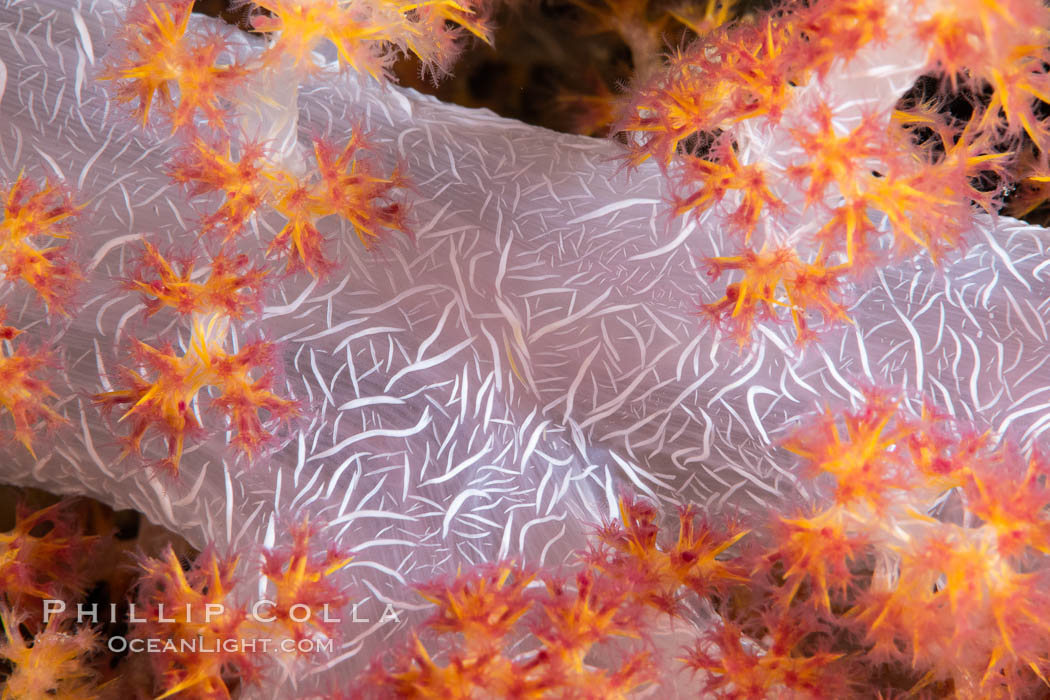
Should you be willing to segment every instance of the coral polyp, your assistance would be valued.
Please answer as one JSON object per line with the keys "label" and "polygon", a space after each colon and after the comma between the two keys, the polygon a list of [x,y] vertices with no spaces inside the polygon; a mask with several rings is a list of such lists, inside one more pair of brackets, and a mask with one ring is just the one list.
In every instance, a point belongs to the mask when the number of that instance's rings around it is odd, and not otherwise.
{"label": "coral polyp", "polygon": [[78,212],[68,192],[60,183],[51,182],[39,186],[22,172],[6,190],[4,197],[3,217],[0,221],[0,257],[8,281],[20,280],[31,287],[53,312],[68,314],[73,301],[72,296],[81,273],[67,255],[67,245],[60,242],[73,236],[70,219]]}

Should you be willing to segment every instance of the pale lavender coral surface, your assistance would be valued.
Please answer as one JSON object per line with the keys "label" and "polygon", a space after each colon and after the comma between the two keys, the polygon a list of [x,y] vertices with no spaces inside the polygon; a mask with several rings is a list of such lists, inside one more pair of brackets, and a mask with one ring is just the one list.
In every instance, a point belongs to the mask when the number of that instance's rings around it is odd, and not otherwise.
{"label": "pale lavender coral surface", "polygon": [[[718,214],[668,220],[664,179],[654,166],[623,173],[615,144],[558,134],[332,72],[301,86],[294,131],[303,145],[317,132],[338,140],[360,123],[370,130],[387,165],[402,162],[413,183],[415,241],[393,236],[372,254],[333,219],[323,223],[342,267],[323,284],[299,276],[278,281],[262,315],[236,329],[240,342],[261,336],[281,342],[287,391],[310,408],[280,450],[250,466],[232,458],[221,434],[186,452],[178,480],[152,475],[133,460],[119,461],[120,444],[89,397],[110,388],[134,338],[186,340],[186,329],[166,316],[143,321],[140,300],[118,286],[142,241],[192,241],[199,211],[164,174],[174,143],[154,131],[139,131],[93,78],[120,17],[120,4],[104,0],[0,0],[0,175],[8,182],[21,171],[64,179],[82,205],[75,246],[88,274],[74,318],[54,319],[17,284],[2,291],[10,322],[61,349],[58,409],[70,422],[42,440],[35,460],[18,444],[6,445],[0,481],[95,497],[114,506],[135,508],[199,545],[212,540],[245,552],[280,541],[290,522],[308,512],[329,521],[323,536],[356,556],[345,572],[358,600],[393,601],[406,611],[420,608],[408,585],[470,564],[512,555],[555,564],[586,542],[590,525],[613,516],[621,487],[670,503],[758,508],[807,494],[776,442],[801,416],[828,402],[856,400],[865,381],[922,392],[952,413],[1033,444],[1050,425],[1048,232],[1009,219],[984,220],[965,255],[939,270],[922,256],[880,271],[854,295],[851,324],[826,332],[821,343],[800,353],[789,328],[764,327],[746,352],[699,321],[698,304],[717,299],[697,259],[727,251]],[[353,676],[387,635],[399,636],[413,615],[405,613],[402,626],[346,622],[346,645],[309,684]],[[855,63],[873,86],[867,96],[901,91],[873,53]],[[279,216],[261,216],[257,230],[280,228]]]}

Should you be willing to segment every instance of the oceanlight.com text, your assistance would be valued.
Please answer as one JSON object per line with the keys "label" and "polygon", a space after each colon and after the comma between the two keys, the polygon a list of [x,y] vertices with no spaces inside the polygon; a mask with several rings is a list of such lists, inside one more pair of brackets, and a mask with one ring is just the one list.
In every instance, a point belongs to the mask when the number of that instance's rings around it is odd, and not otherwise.
{"label": "oceanlight.com text", "polygon": [[122,653],[126,651],[133,653],[221,653],[229,654],[244,653],[267,653],[274,652],[306,654],[313,653],[331,653],[335,647],[332,639],[275,639],[263,638],[241,639],[225,639],[185,638],[177,640],[154,638],[143,639],[137,638],[128,639],[122,636],[112,636],[107,642],[107,646],[112,653]]}

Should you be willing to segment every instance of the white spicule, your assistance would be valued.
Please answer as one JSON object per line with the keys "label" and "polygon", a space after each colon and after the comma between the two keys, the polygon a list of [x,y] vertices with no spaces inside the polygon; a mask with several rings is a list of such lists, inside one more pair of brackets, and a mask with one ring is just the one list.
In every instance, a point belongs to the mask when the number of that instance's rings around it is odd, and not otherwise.
{"label": "white spicule", "polygon": [[[177,480],[152,474],[133,459],[119,460],[121,445],[90,397],[113,386],[133,340],[186,342],[187,324],[164,312],[144,321],[140,299],[119,286],[144,241],[191,246],[208,199],[191,200],[164,175],[175,141],[154,130],[141,130],[94,79],[119,15],[118,4],[104,0],[3,0],[0,11],[0,174],[8,183],[20,170],[65,181],[82,205],[74,244],[86,270],[81,309],[70,319],[49,318],[22,285],[8,285],[2,295],[10,323],[61,349],[58,409],[70,422],[41,443],[35,460],[19,444],[7,445],[0,480],[97,498],[117,508],[134,508],[200,545],[210,541],[245,552],[280,541],[289,524],[307,514],[327,522],[323,537],[355,554],[345,573],[361,599],[396,602],[406,610],[420,608],[408,586],[471,564],[511,556],[555,565],[586,543],[591,526],[613,516],[622,489],[670,504],[693,502],[705,509],[759,509],[810,495],[776,442],[816,409],[858,401],[866,383],[897,387],[1031,446],[1050,425],[1050,373],[1047,369],[1047,232],[1009,219],[982,219],[967,253],[939,270],[921,256],[884,269],[854,293],[850,324],[827,332],[821,343],[799,352],[790,327],[764,325],[747,351],[702,323],[697,310],[723,293],[700,269],[700,258],[732,252],[718,213],[668,220],[664,178],[651,164],[625,174],[616,144],[547,131],[329,71],[301,87],[296,105],[300,146],[316,133],[338,141],[363,124],[388,167],[400,161],[410,178],[415,239],[393,235],[373,252],[364,251],[353,232],[330,217],[322,227],[342,266],[328,281],[276,277],[263,314],[235,328],[239,342],[261,337],[280,341],[285,368],[280,388],[305,403],[307,415],[287,432],[282,448],[250,465],[232,458],[224,432],[186,450]],[[377,639],[403,634],[402,626],[352,625],[339,658],[314,675],[317,683],[357,671],[378,648]],[[242,246],[255,249],[283,223],[277,214],[260,215]],[[165,447],[158,435],[145,446],[159,455]]]}

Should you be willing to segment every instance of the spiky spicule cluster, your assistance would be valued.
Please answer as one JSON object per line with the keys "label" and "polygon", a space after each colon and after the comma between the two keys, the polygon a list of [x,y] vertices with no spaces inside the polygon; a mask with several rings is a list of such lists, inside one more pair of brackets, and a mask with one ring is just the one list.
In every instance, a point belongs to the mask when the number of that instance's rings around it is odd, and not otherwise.
{"label": "spiky spicule cluster", "polygon": [[[628,147],[550,134],[430,100],[387,84],[391,61],[410,52],[437,76],[447,71],[463,37],[490,38],[486,7],[456,1],[256,0],[252,36],[192,16],[190,0],[6,1],[0,8],[1,262],[6,276],[0,401],[9,416],[4,478],[132,506],[184,534],[204,552],[191,564],[175,554],[140,555],[117,636],[75,617],[75,605],[44,619],[45,601],[88,602],[80,570],[103,537],[81,534],[54,509],[24,515],[0,541],[5,671],[11,697],[226,697],[615,698],[665,691],[725,698],[1039,697],[1047,692],[1047,466],[1037,450],[1047,425],[1045,231],[995,217],[1011,180],[1023,179],[1013,210],[1039,206],[1045,182],[1050,13],[1041,2],[836,0],[790,3],[733,20],[725,5],[707,3],[693,43],[645,66],[616,127]],[[112,635],[151,646],[152,654],[113,658]],[[713,293],[703,273],[732,280]],[[674,534],[664,524],[671,506],[680,507]]]}

